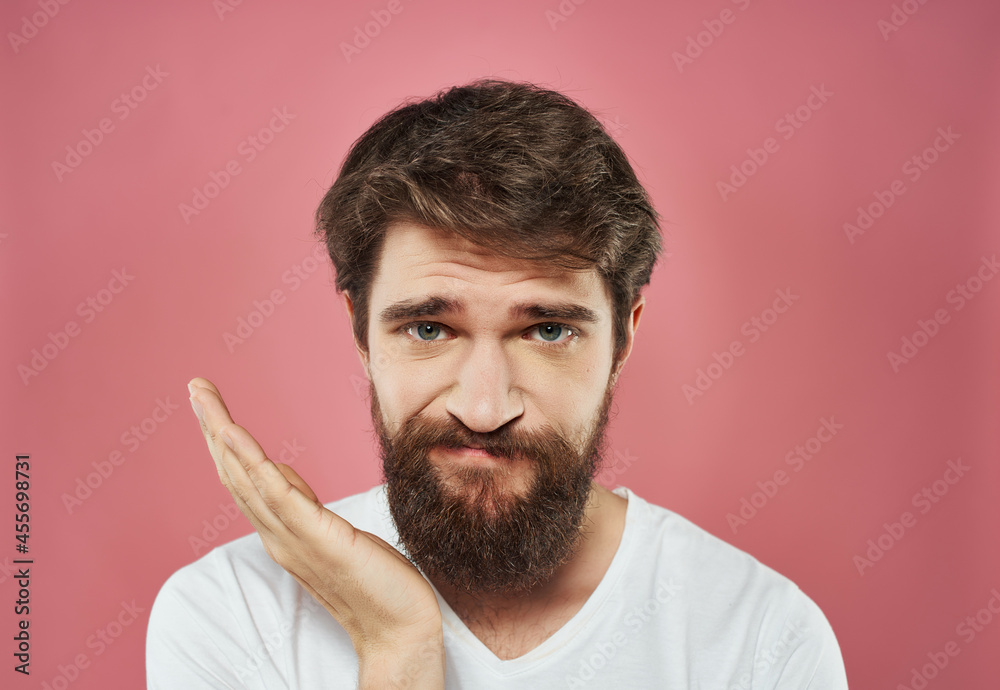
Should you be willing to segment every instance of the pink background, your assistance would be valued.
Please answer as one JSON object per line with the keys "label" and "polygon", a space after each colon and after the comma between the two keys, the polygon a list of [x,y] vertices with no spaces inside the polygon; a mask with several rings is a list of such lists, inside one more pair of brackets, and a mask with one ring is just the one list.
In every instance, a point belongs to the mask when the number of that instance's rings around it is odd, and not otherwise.
{"label": "pink background", "polygon": [[[210,0],[163,4],[48,2],[3,3],[3,210],[0,238],[3,382],[0,564],[17,557],[13,532],[14,453],[31,454],[31,677],[12,672],[14,579],[0,567],[0,685],[77,688],[142,688],[148,610],[164,579],[207,549],[251,531],[247,520],[226,517],[229,504],[186,399],[185,382],[198,374],[217,382],[236,417],[273,454],[299,447],[292,463],[326,501],[364,490],[379,481],[370,418],[344,308],[332,288],[330,267],[313,262],[312,213],[350,145],[378,116],[407,98],[486,75],[533,81],[564,91],[598,113],[626,150],[663,216],[667,255],[654,274],[634,353],[625,372],[610,433],[617,464],[601,477],[674,510],[790,577],[824,609],[840,639],[852,688],[896,688],[952,641],[960,651],[927,687],[996,688],[1000,626],[987,608],[973,640],[958,627],[989,604],[1000,583],[997,405],[1000,279],[977,283],[976,271],[1000,249],[1000,42],[1000,6],[986,0],[828,3],[750,2],[444,2],[399,0],[398,14],[386,14],[387,2],[240,3],[220,16]],[[897,179],[905,189],[867,231],[850,239],[844,228]],[[909,361],[893,369],[887,355],[939,310],[945,320]],[[234,159],[240,170],[203,210],[185,220],[179,209]],[[283,299],[245,342],[229,347],[223,338],[276,289]],[[798,471],[785,458],[830,418],[843,427]],[[745,349],[690,404],[684,391],[736,339]],[[725,200],[716,185],[773,137],[767,159]],[[271,124],[274,107],[294,116],[250,161],[246,140]],[[916,181],[903,166],[935,143],[939,128],[959,136],[934,153]],[[34,376],[22,370],[70,321],[77,326]],[[375,11],[392,20],[366,43],[355,37]],[[765,312],[780,289],[799,296],[775,321]],[[890,549],[860,573],[855,560],[880,538]],[[952,290],[968,281],[978,292],[960,308]],[[97,487],[77,505],[65,502],[89,477]],[[884,532],[908,510],[914,518],[897,539]],[[743,500],[758,504],[745,524],[731,523]],[[132,277],[118,294],[106,291],[116,269]],[[939,481],[958,460],[970,469],[952,484]],[[757,338],[743,325],[755,316],[772,322]],[[105,119],[106,130],[88,151],[85,136]],[[912,499],[938,481],[934,504]],[[145,441],[129,431],[148,417]],[[346,58],[342,44],[356,40],[362,48]],[[135,88],[135,109],[117,99]],[[134,600],[139,618],[120,614]],[[780,469],[787,483],[767,485]],[[90,312],[88,298],[108,302]]]}

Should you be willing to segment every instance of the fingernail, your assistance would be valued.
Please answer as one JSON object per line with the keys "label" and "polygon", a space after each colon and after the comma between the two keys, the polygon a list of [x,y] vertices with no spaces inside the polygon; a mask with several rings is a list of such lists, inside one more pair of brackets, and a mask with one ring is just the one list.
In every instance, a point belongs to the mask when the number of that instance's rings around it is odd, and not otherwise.
{"label": "fingernail", "polygon": [[228,433],[224,429],[218,433],[226,444],[231,450],[235,450],[234,448],[234,444],[233,440]]}
{"label": "fingernail", "polygon": [[187,387],[189,391],[189,395],[194,395],[195,391],[195,387],[193,384],[189,383],[188,382]]}
{"label": "fingernail", "polygon": [[194,412],[198,418],[199,422],[204,423],[204,412],[203,408],[201,404],[197,399],[191,398],[190,401]]}

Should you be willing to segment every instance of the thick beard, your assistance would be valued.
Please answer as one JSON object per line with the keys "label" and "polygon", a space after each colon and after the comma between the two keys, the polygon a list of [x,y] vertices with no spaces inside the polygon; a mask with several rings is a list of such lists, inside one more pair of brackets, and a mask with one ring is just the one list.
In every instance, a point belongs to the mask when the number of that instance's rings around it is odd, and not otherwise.
{"label": "thick beard", "polygon": [[[391,438],[386,431],[374,386],[370,386],[372,416],[380,446],[389,507],[399,536],[401,550],[427,577],[469,594],[519,595],[549,580],[556,570],[572,558],[581,540],[581,528],[591,491],[592,481],[602,459],[610,406],[613,398],[613,379],[609,379],[604,398],[582,452],[548,426],[531,432],[506,426],[487,434],[473,432],[457,421],[449,422],[410,417]],[[446,486],[439,469],[427,460],[430,449],[438,445],[450,448],[480,444],[488,453],[501,458],[526,457],[536,468],[526,495],[522,496],[504,489],[504,470],[465,467],[450,474],[450,480],[461,482],[461,492]]]}

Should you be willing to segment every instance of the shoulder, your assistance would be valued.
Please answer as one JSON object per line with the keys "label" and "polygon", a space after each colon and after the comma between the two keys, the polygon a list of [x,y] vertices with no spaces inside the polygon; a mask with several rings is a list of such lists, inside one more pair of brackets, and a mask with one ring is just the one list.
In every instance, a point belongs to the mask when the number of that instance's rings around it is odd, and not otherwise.
{"label": "shoulder", "polygon": [[809,683],[813,674],[831,684],[805,687],[842,687],[843,665],[838,643],[828,620],[818,605],[791,580],[741,549],[723,540],[671,510],[645,501],[627,489],[620,489],[635,505],[633,532],[642,548],[634,552],[633,563],[642,563],[636,570],[653,572],[654,582],[669,584],[673,607],[680,612],[687,633],[704,648],[719,646],[721,651],[743,648],[753,659],[758,672],[767,667],[776,672],[786,664],[803,665],[794,676]]}
{"label": "shoulder", "polygon": [[627,489],[622,489],[634,507],[634,516],[630,516],[635,537],[642,542],[646,558],[661,564],[677,578],[682,579],[700,590],[712,591],[714,599],[746,600],[751,599],[794,598],[805,596],[790,579],[764,564],[748,553],[716,536],[677,513],[666,508],[646,501]]}

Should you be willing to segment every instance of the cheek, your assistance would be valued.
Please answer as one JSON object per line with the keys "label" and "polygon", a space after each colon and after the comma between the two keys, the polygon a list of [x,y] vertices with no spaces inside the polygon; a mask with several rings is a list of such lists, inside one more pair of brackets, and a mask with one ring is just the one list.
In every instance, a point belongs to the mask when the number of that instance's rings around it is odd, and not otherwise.
{"label": "cheek", "polygon": [[584,428],[603,401],[610,374],[610,353],[600,352],[586,358],[582,357],[558,366],[536,366],[528,379],[529,383],[525,390],[545,417],[560,428]]}
{"label": "cheek", "polygon": [[432,402],[437,391],[440,387],[440,376],[435,375],[434,363],[406,361],[386,350],[373,347],[370,368],[371,380],[376,392],[384,423],[391,433],[395,433],[397,426],[419,413]]}

